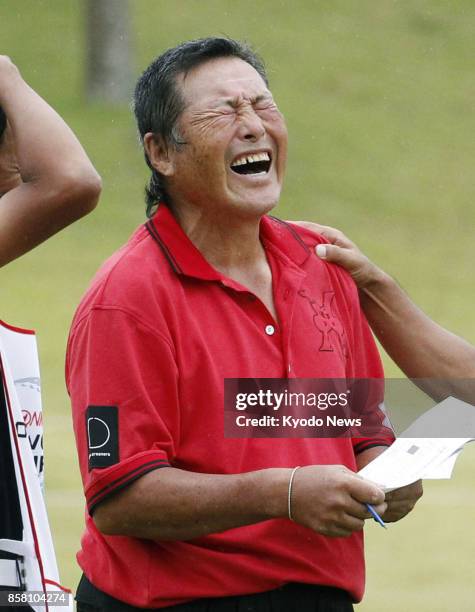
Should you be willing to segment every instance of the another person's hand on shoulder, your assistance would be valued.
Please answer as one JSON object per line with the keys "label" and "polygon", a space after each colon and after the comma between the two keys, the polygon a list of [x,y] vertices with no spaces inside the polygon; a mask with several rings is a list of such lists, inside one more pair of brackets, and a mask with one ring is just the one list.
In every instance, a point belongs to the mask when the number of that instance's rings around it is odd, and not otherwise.
{"label": "another person's hand on shoulder", "polygon": [[359,248],[342,232],[335,228],[310,222],[294,222],[298,225],[323,236],[328,242],[328,244],[319,244],[316,248],[316,254],[322,259],[332,263],[338,264],[349,272],[358,288],[362,289],[373,283],[383,280],[387,275],[363,254]]}
{"label": "another person's hand on shoulder", "polygon": [[57,113],[23,80],[18,69],[7,56],[0,56],[0,267],[25,253],[55,233],[91,211],[97,203],[101,189],[101,180],[77,138]]}
{"label": "another person's hand on shoulder", "polygon": [[296,222],[296,224],[321,235],[328,240],[330,244],[318,244],[315,249],[317,256],[324,260],[341,266],[347,270],[354,280],[359,290],[361,306],[374,332],[391,358],[409,378],[426,379],[419,384],[430,396],[439,401],[452,395],[475,405],[475,346],[440,326],[424,313],[401,288],[396,281],[373,263],[340,231],[330,227],[308,222]]}

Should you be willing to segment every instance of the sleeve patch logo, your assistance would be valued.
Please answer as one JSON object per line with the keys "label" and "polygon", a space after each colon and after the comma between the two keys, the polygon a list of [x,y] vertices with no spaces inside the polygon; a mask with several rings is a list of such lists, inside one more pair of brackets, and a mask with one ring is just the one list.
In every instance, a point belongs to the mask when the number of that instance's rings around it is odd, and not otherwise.
{"label": "sleeve patch logo", "polygon": [[96,468],[104,468],[110,466],[119,462],[118,410],[118,406],[88,406],[86,413],[86,429],[88,448],[88,464],[89,470]]}

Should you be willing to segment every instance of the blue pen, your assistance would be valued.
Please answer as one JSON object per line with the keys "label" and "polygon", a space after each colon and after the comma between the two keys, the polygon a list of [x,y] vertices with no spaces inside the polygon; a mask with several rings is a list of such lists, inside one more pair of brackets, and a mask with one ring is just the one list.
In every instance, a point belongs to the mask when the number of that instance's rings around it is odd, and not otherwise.
{"label": "blue pen", "polygon": [[387,529],[387,526],[379,515],[375,510],[372,505],[371,505],[367,503],[365,504],[375,521],[379,523],[383,528]]}

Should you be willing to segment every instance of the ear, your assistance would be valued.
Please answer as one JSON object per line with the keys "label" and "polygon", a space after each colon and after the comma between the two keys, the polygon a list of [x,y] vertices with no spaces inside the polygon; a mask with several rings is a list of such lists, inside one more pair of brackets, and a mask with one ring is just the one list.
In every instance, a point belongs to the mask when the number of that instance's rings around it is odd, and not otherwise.
{"label": "ear", "polygon": [[174,169],[173,156],[170,156],[170,150],[163,138],[160,134],[156,134],[149,132],[144,135],[143,143],[145,151],[150,162],[154,169],[164,176],[172,176],[174,173]]}

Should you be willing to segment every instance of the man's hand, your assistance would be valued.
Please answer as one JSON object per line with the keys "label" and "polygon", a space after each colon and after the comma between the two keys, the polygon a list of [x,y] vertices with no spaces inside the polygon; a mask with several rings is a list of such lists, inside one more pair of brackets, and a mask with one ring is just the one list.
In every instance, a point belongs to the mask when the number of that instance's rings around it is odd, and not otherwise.
{"label": "man's hand", "polygon": [[418,500],[422,497],[423,493],[422,481],[420,479],[419,481],[393,491],[386,494],[385,500],[387,504],[387,509],[380,517],[386,522],[395,522],[405,517],[414,507]]}
{"label": "man's hand", "polygon": [[475,347],[461,338],[441,327],[421,311],[391,277],[375,265],[340,231],[330,227],[308,222],[294,222],[298,225],[324,236],[331,243],[327,245],[317,245],[316,252],[319,257],[343,267],[350,273],[360,291],[360,303],[370,325],[386,351],[393,360],[409,378],[426,379],[421,384],[426,393],[438,401],[452,395],[470,403],[474,401],[473,385],[467,385],[467,381],[475,378]]}
{"label": "man's hand", "polygon": [[[386,522],[395,522],[401,519],[409,513],[423,494],[422,482],[420,480],[412,484],[398,489],[388,493],[386,493],[385,500],[387,507],[386,511],[379,516]],[[368,449],[357,455],[357,469],[360,470],[386,450],[387,447],[380,446]]]}
{"label": "man's hand", "polygon": [[358,477],[344,466],[339,465],[323,466],[304,466],[295,473],[292,490],[291,503],[292,516],[295,521],[325,536],[338,537],[345,537],[363,529],[365,519],[372,517],[364,504],[372,504],[378,513],[384,514],[386,510],[383,491],[376,486]]}
{"label": "man's hand", "polygon": [[346,269],[350,274],[359,288],[363,288],[381,279],[384,273],[364,255],[354,243],[350,240],[340,231],[334,228],[310,222],[299,221],[294,223],[309,230],[320,234],[326,238],[330,244],[317,245],[316,249],[316,254],[322,259],[339,265]]}

